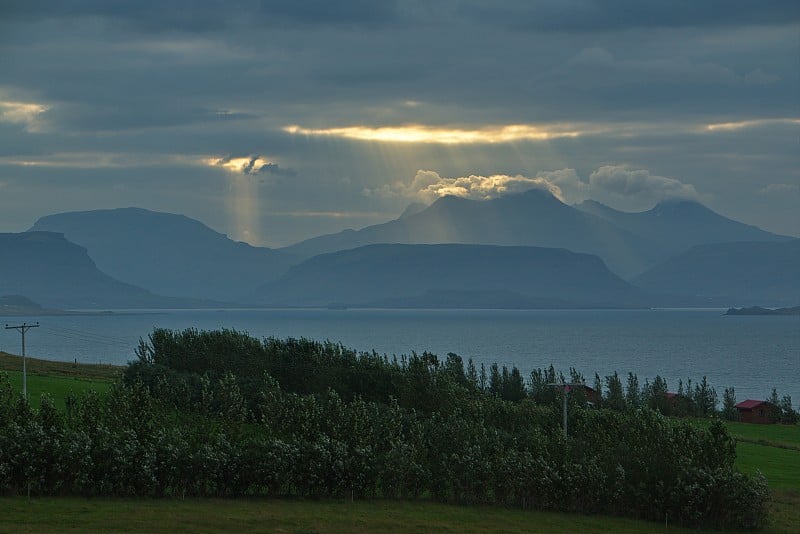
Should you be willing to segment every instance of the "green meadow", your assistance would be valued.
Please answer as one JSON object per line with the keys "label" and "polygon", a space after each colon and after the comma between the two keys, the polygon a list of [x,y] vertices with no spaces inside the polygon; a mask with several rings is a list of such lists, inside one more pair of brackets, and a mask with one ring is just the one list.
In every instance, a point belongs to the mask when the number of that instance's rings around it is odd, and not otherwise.
{"label": "green meadow", "polygon": [[[38,408],[43,393],[51,396],[57,406],[63,408],[68,394],[80,394],[85,391],[92,390],[103,393],[109,389],[114,379],[120,375],[121,367],[109,366],[77,364],[66,362],[56,362],[27,358],[26,364],[28,397],[32,406]],[[10,382],[15,391],[22,392],[23,375],[21,357],[0,353],[0,370],[8,373]]]}
{"label": "green meadow", "polygon": [[[191,530],[200,532],[227,531],[318,532],[395,532],[418,531],[465,532],[548,532],[570,530],[589,532],[648,532],[665,529],[665,525],[622,518],[519,510],[496,507],[473,507],[442,504],[429,501],[375,500],[358,501],[278,499],[178,499],[38,498],[11,497],[1,499],[0,532],[91,531],[137,532],[142,531],[162,532]],[[744,473],[755,473],[758,469],[766,476],[774,493],[768,533],[792,533],[800,530],[800,426],[729,423],[728,428],[737,439],[737,465]],[[100,393],[107,392],[121,368],[28,360],[28,390],[32,405],[37,406],[42,394],[48,393],[61,408],[68,394],[94,390]],[[21,391],[22,374],[19,370],[20,358],[0,354],[0,370],[7,370],[14,389]],[[684,531],[668,524],[669,531]]]}
{"label": "green meadow", "polygon": [[[41,499],[9,498],[3,500],[4,513],[0,518],[0,530],[19,532],[65,531],[162,532],[188,531],[197,532],[218,532],[222,531],[307,533],[316,532],[348,533],[365,532],[521,532],[549,532],[562,531],[635,533],[663,529],[664,526],[630,519],[515,510],[492,507],[471,507],[442,504],[428,501],[307,501],[274,499],[270,500],[222,500],[218,499],[186,500],[142,500],[51,498]],[[673,528],[673,532],[700,532]]]}

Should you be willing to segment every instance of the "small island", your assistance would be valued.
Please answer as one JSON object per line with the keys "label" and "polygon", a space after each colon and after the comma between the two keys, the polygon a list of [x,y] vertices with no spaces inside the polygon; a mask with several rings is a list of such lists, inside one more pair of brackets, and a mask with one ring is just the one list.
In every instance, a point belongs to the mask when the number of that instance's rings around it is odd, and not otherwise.
{"label": "small island", "polygon": [[777,315],[783,316],[792,315],[800,315],[800,306],[772,309],[756,306],[751,307],[735,308],[729,308],[725,314],[726,315],[768,315],[772,316]]}

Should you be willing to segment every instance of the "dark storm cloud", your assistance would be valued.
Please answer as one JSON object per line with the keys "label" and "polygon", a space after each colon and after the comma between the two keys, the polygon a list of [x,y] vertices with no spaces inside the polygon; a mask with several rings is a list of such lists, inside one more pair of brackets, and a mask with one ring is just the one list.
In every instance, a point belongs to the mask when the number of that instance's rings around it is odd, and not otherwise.
{"label": "dark storm cloud", "polygon": [[445,0],[434,3],[416,0],[202,0],[75,0],[68,2],[53,2],[45,0],[13,0],[0,7],[0,17],[26,19],[99,16],[126,22],[144,30],[170,30],[207,32],[233,26],[271,27],[280,25],[315,26],[341,26],[371,29],[403,24],[431,24],[452,23],[458,20],[524,30],[575,32],[620,30],[636,28],[724,27],[728,26],[784,24],[800,20],[800,6],[795,0],[772,0],[765,2],[746,0],[665,1],[658,0],[496,0],[489,2],[478,0]]}
{"label": "dark storm cloud", "polygon": [[259,168],[258,171],[260,173],[264,173],[280,177],[296,177],[297,173],[295,170],[287,168],[283,168],[279,165],[274,163],[267,163]]}
{"label": "dark storm cloud", "polygon": [[208,158],[207,163],[213,166],[227,169],[232,172],[248,175],[267,174],[275,177],[284,178],[297,176],[297,172],[293,169],[282,167],[279,164],[268,161],[264,156],[259,154],[255,155],[237,156],[228,155],[217,158]]}
{"label": "dark storm cloud", "polygon": [[13,0],[0,7],[0,17],[32,20],[68,17],[103,17],[127,24],[144,31],[158,31],[175,30],[187,32],[207,32],[234,26],[269,27],[290,25],[297,26],[319,26],[382,27],[396,22],[400,16],[397,0],[352,0],[344,1],[314,0],[75,0],[64,2],[53,2],[45,0]]}
{"label": "dark storm cloud", "polygon": [[90,105],[78,103],[60,106],[49,112],[48,119],[70,129],[74,132],[90,132],[121,131],[127,129],[168,127],[187,125],[210,124],[254,118],[252,114],[240,113],[233,113],[217,110],[205,109],[176,102],[166,106],[154,106],[152,102],[147,100],[127,101],[124,105],[94,103]]}
{"label": "dark storm cloud", "polygon": [[654,0],[502,0],[491,2],[475,0],[461,3],[460,11],[464,16],[475,20],[490,21],[509,28],[525,30],[573,32],[622,30],[636,28],[722,27],[727,26],[783,24],[800,20],[800,4],[794,0],[778,0],[762,2],[750,0],[680,0],[674,1]]}

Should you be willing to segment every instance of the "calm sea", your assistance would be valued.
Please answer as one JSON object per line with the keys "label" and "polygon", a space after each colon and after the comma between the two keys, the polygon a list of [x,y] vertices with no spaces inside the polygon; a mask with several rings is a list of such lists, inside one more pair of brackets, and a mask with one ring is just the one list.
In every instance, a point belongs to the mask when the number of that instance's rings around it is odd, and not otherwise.
{"label": "calm sea", "polygon": [[[135,358],[133,350],[140,337],[146,338],[154,327],[211,329],[230,328],[245,331],[256,337],[301,337],[334,341],[359,350],[398,355],[429,350],[443,358],[450,351],[484,364],[516,365],[526,376],[534,368],[552,365],[566,373],[571,366],[579,370],[592,382],[595,371],[602,377],[616,371],[625,377],[630,370],[638,375],[640,382],[658,375],[666,378],[671,389],[677,389],[678,379],[697,381],[705,374],[721,398],[724,387],[735,387],[738,401],[746,398],[765,399],[775,387],[780,395],[791,394],[794,405],[800,405],[800,317],[723,316],[723,310],[521,310],[186,310],[127,313],[118,312],[111,315],[43,317],[39,318],[0,317],[0,324],[38,321],[41,326],[27,332],[27,355],[54,360],[122,364]],[[17,331],[0,329],[0,350],[20,353],[20,335]]]}

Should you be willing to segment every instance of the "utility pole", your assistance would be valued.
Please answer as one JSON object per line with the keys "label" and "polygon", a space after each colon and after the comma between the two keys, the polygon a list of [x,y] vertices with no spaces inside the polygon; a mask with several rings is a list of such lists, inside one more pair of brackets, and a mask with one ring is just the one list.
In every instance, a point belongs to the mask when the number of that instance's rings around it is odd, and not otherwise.
{"label": "utility pole", "polygon": [[28,329],[39,327],[40,326],[38,322],[34,324],[28,324],[23,322],[23,324],[14,326],[5,325],[5,330],[15,329],[21,333],[22,341],[23,376],[23,395],[26,400],[27,398],[27,381],[26,366],[25,343],[25,335]]}
{"label": "utility pole", "polygon": [[549,386],[560,388],[563,393],[563,429],[564,437],[566,438],[568,434],[568,407],[567,396],[572,390],[572,388],[583,387],[584,383],[565,383],[562,378],[562,382],[546,384]]}

